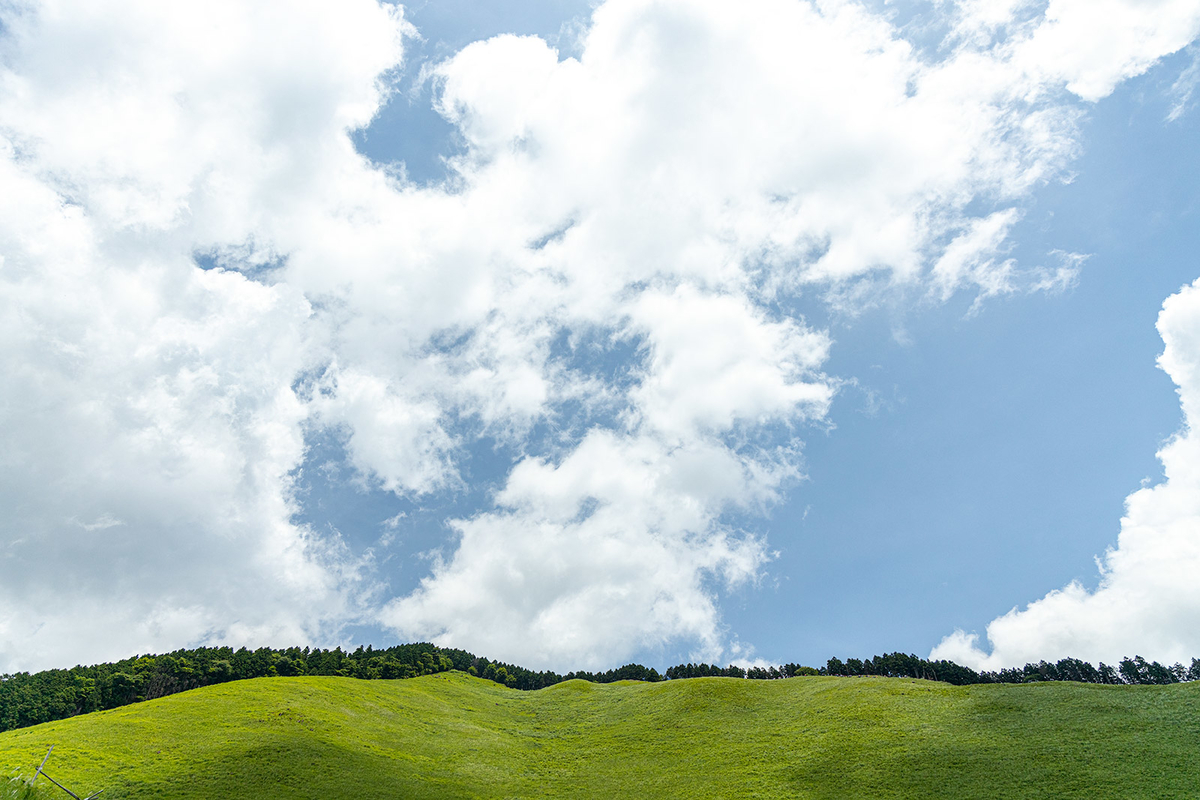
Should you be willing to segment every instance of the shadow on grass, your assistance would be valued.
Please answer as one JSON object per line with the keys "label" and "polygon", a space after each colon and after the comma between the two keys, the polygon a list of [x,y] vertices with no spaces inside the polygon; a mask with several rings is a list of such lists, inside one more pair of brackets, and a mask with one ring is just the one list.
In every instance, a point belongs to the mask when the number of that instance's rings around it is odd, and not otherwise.
{"label": "shadow on grass", "polygon": [[[1043,798],[1102,800],[1109,798],[1176,798],[1200,796],[1200,693],[1193,689],[1059,685],[1046,684],[1015,689],[993,688],[968,693],[947,724],[928,726],[914,713],[886,731],[858,730],[852,735],[826,737],[825,746],[788,770],[788,780],[796,796],[825,800],[840,800],[847,797],[980,799]],[[1155,703],[1138,702],[1137,692],[1158,692]]]}
{"label": "shadow on grass", "polygon": [[287,742],[262,744],[203,763],[198,771],[174,774],[170,777],[118,786],[107,794],[113,799],[174,798],[185,800],[267,797],[326,800],[374,797],[445,798],[475,796],[465,781],[454,779],[452,772],[445,781],[430,777],[429,765],[420,765],[365,748],[351,748],[320,742],[298,740]]}

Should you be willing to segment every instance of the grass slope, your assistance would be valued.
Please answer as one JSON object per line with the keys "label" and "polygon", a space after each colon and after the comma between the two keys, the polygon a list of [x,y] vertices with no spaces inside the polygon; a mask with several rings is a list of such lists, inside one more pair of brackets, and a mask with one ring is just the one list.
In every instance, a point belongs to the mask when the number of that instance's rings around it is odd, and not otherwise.
{"label": "grass slope", "polygon": [[360,681],[338,678],[272,678],[223,684],[119,709],[0,734],[0,768],[32,772],[51,744],[57,745],[47,772],[80,793],[106,788],[103,798],[213,798],[540,797],[778,797],[1117,798],[1193,797],[1200,793],[1200,684],[1113,686],[1058,683],[956,687],[917,680],[870,678],[803,678],[775,681],[706,678],[659,683],[598,685],[572,681],[535,692],[518,692],[456,672],[400,681]]}

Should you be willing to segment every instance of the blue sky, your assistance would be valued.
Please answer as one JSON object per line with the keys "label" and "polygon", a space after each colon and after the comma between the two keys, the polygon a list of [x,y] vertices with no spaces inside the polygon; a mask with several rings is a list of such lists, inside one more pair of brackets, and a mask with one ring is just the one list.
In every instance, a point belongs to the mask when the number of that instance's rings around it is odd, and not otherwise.
{"label": "blue sky", "polygon": [[[1025,263],[1042,263],[1054,249],[1089,255],[1077,284],[1058,296],[993,300],[982,313],[969,314],[972,297],[962,297],[939,307],[912,309],[896,303],[846,320],[819,304],[806,304],[803,311],[831,327],[836,343],[827,369],[852,382],[834,403],[833,427],[805,438],[806,480],[765,518],[744,520],[780,551],[757,585],[729,593],[722,607],[727,625],[768,660],[821,663],[832,654],[926,653],[952,628],[981,631],[989,620],[1076,579],[1093,588],[1100,580],[1093,560],[1116,542],[1125,496],[1144,483],[1163,479],[1154,453],[1183,423],[1173,384],[1154,363],[1163,345],[1153,326],[1165,297],[1200,275],[1195,254],[1200,246],[1200,169],[1193,112],[1171,122],[1172,85],[1192,60],[1180,52],[1088,109],[1072,181],[1039,188],[1011,237],[1012,255]],[[431,3],[409,8],[407,16],[422,34],[421,55],[433,61],[473,41],[504,33],[541,36],[570,54],[570,33],[588,13],[587,3],[514,4]],[[430,107],[430,86],[411,94],[415,76],[406,76],[401,93],[360,136],[359,150],[378,162],[403,161],[416,181],[438,180],[445,176],[444,158],[458,151],[453,128]],[[311,516],[347,532],[363,528],[405,506],[392,495],[333,488],[340,514]],[[443,533],[425,516],[408,535],[417,554],[437,545]],[[638,654],[659,667],[687,659],[686,647]],[[424,572],[419,560],[400,588]],[[476,494],[454,512],[487,501]],[[485,481],[499,475],[482,464]]]}
{"label": "blue sky", "polygon": [[[1042,658],[1191,657],[1200,598],[1188,586],[1198,540],[1189,409],[1195,353],[1199,164],[1192,102],[1200,3],[1110,1],[1110,26],[1081,3],[852,4],[765,0],[740,8],[668,2],[569,2],[315,6],[299,16],[221,6],[200,29],[183,11],[136,15],[87,17],[37,7],[5,11],[2,175],[12,207],[0,237],[0,312],[6,317],[3,492],[0,670],[58,665],[199,644],[357,644],[429,639],[537,668],[603,668],[634,660],[662,668],[685,660],[805,662],[902,650],[991,668]],[[54,53],[75,47],[77,70],[56,68]],[[55,572],[74,587],[54,595]]]}

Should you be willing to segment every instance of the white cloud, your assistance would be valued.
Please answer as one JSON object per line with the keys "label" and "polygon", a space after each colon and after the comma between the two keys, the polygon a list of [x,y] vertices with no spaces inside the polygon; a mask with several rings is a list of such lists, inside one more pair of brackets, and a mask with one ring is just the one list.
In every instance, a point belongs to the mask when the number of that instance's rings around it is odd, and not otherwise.
{"label": "white cloud", "polygon": [[237,250],[259,232],[258,219],[285,208],[332,153],[349,153],[343,128],[368,121],[380,96],[375,77],[399,58],[400,17],[369,3],[339,5],[211,3],[201,8],[130,2],[103,7],[56,4],[5,9],[0,96],[0,368],[5,376],[0,412],[0,507],[5,508],[0,561],[0,671],[124,655],[205,640],[282,643],[327,638],[358,613],[351,600],[369,588],[354,577],[355,562],[293,522],[289,474],[304,457],[302,426],[308,412],[289,386],[323,349],[309,300],[294,286],[256,283],[235,272],[197,269],[191,253],[220,243]]}
{"label": "white cloud", "polygon": [[972,220],[965,231],[954,237],[933,267],[933,275],[935,286],[940,289],[941,299],[946,300],[953,294],[954,290],[967,280],[979,286],[981,294],[985,296],[1011,291],[1010,269],[1004,264],[998,266],[995,262],[995,255],[1003,245],[1013,224],[1017,221],[1018,215],[1015,209],[1005,209],[980,219]]}
{"label": "white cloud", "polygon": [[1166,476],[1164,482],[1129,495],[1117,545],[1100,560],[1101,574],[1099,587],[1091,592],[1075,581],[1020,610],[1015,609],[988,624],[986,633],[991,652],[981,650],[977,635],[957,631],[933,649],[932,658],[946,658],[978,668],[994,669],[1068,656],[1110,663],[1135,654],[1169,663],[1188,660],[1200,651],[1200,636],[1194,623],[1200,611],[1200,590],[1194,577],[1200,572],[1200,416],[1200,285],[1199,281],[1170,297],[1164,304],[1157,326],[1166,346],[1158,362],[1177,384],[1185,419],[1184,429],[1158,452]]}
{"label": "white cloud", "polygon": [[529,458],[517,465],[497,500],[497,510],[455,523],[460,538],[453,559],[439,563],[414,594],[390,603],[381,619],[399,631],[449,644],[469,642],[483,652],[537,666],[573,664],[596,669],[644,648],[658,647],[674,639],[694,640],[709,659],[723,655],[720,620],[709,582],[733,586],[753,578],[768,556],[760,540],[735,533],[717,524],[717,515],[728,502],[746,502],[770,493],[790,471],[784,463],[765,476],[762,461],[734,453],[714,441],[670,447],[650,436],[626,436],[595,429],[559,464]]}
{"label": "white cloud", "polygon": [[1045,19],[1028,39],[1017,45],[1014,56],[1016,63],[1034,72],[1065,81],[1067,88],[1085,100],[1094,101],[1108,95],[1121,80],[1142,74],[1159,59],[1186,47],[1200,32],[1200,5],[1193,0],[1051,0],[1045,12]]}
{"label": "white cloud", "polygon": [[319,384],[313,391],[312,410],[318,420],[331,420],[332,424],[344,426],[349,435],[347,446],[351,464],[362,474],[372,476],[384,490],[399,493],[426,493],[436,490],[457,477],[449,456],[456,446],[454,438],[442,428],[440,407],[431,400],[406,396],[403,387],[389,386],[385,378],[350,370],[331,368],[325,371]]}
{"label": "white cloud", "polygon": [[689,441],[697,431],[726,431],[740,424],[752,424],[792,416],[824,417],[833,393],[826,381],[805,381],[826,359],[830,343],[827,336],[806,329],[791,320],[772,321],[742,298],[728,295],[704,296],[689,288],[681,288],[668,295],[646,292],[632,310],[632,324],[643,331],[652,344],[643,379],[630,394],[645,426],[673,438]]}
{"label": "white cloud", "polygon": [[722,513],[732,506],[760,510],[774,501],[783,482],[797,475],[793,452],[731,445],[721,437],[740,426],[824,416],[833,390],[814,370],[825,358],[829,340],[790,321],[772,322],[742,298],[704,295],[683,287],[670,294],[645,292],[631,310],[631,326],[646,337],[648,353],[644,375],[630,393],[633,409],[619,430],[593,429],[557,463],[530,457],[517,464],[497,498],[497,510],[453,523],[459,535],[458,550],[448,562],[440,561],[414,594],[390,603],[380,618],[403,635],[448,644],[469,643],[478,650],[539,667],[569,665],[596,668],[674,639],[696,640],[704,657],[716,660],[724,654],[720,621],[710,584],[733,586],[753,578],[769,556],[760,540],[734,532],[720,522]]}
{"label": "white cloud", "polygon": [[1143,74],[1161,58],[1183,49],[1200,34],[1200,5],[1193,0],[1051,0],[1043,5],[1029,0],[963,0],[957,4],[956,34],[972,47],[998,39],[997,50],[1031,81],[1030,91],[1055,90],[1064,87],[1086,101],[1096,101],[1110,94],[1120,81]]}
{"label": "white cloud", "polygon": [[[1054,175],[1075,152],[1075,108],[1028,100],[1036,81],[1012,65],[1008,49],[962,48],[946,63],[926,63],[885,23],[852,4],[773,2],[742,5],[614,0],[598,8],[577,59],[562,60],[539,38],[505,36],[472,45],[436,69],[442,112],[460,127],[469,148],[456,164],[464,203],[479,209],[473,219],[505,219],[504,231],[476,230],[476,243],[493,242],[509,273],[489,284],[504,324],[538,331],[530,317],[569,331],[597,325],[615,339],[643,343],[631,386],[613,387],[621,422],[548,459],[528,458],[513,471],[495,509],[457,522],[458,547],[411,596],[393,601],[382,618],[404,635],[475,647],[538,666],[597,665],[677,637],[702,642],[706,657],[719,658],[722,645],[711,576],[723,569],[710,545],[753,575],[766,558],[762,545],[730,538],[721,517],[729,507],[769,503],[783,480],[799,475],[798,451],[736,449],[739,438],[825,416],[833,385],[817,374],[830,343],[798,320],[776,319],[762,311],[763,301],[817,283],[851,296],[877,283],[925,285],[943,299],[969,286],[981,297],[1023,289],[1053,290],[1070,282],[1073,272],[1022,271],[1004,255],[1007,234],[1020,214],[1011,203]],[[586,460],[592,472],[613,471],[634,481],[623,493],[576,479]],[[704,452],[726,467],[690,469],[673,454]],[[544,339],[530,339],[526,359],[546,370]],[[551,384],[565,388],[575,379],[567,362]],[[512,248],[513,240],[548,243],[535,253]],[[966,210],[981,200],[997,205],[979,217]],[[737,480],[711,482],[720,468]],[[692,605],[692,616],[662,612]],[[539,396],[555,408],[554,388]],[[662,502],[684,515],[675,521]]]}
{"label": "white cloud", "polygon": [[[398,10],[371,2],[169,5],[131,1],[102,8],[66,2],[5,7],[0,104],[0,364],[7,379],[0,411],[0,484],[6,509],[0,564],[0,668],[106,657],[200,641],[331,641],[341,624],[377,613],[369,564],[297,522],[293,483],[308,430],[339,429],[359,479],[407,496],[456,490],[462,451],[481,432],[524,454],[490,507],[457,522],[458,544],[412,595],[387,603],[381,617],[400,630],[536,665],[600,664],[634,648],[682,638],[713,658],[729,647],[717,607],[720,587],[754,579],[768,555],[765,543],[729,526],[730,512],[766,510],[800,474],[802,425],[824,419],[837,383],[820,372],[832,343],[775,302],[812,292],[855,303],[897,286],[934,298],[1060,287],[1065,281],[1006,259],[1006,238],[1028,193],[1059,174],[1076,151],[1078,108],[1063,100],[1063,84],[1091,100],[1174,47],[1179,35],[1155,29],[1155,15],[1129,10],[1116,65],[1100,65],[1067,34],[1095,26],[1063,3],[1048,21],[1011,3],[1025,26],[1001,38],[1012,13],[980,21],[988,36],[962,37],[945,61],[929,61],[882,18],[851,2],[611,0],[599,6],[574,58],[564,59],[538,38],[507,36],[472,44],[433,70],[441,109],[467,143],[446,186],[417,187],[359,157],[346,131],[367,124],[383,100],[409,30]],[[1186,4],[1163,3],[1162,25],[1189,25]],[[547,446],[529,434],[545,423],[562,433]],[[193,255],[222,268],[202,271]]]}
{"label": "white cloud", "polygon": [[1171,93],[1174,98],[1174,102],[1167,116],[1168,121],[1174,122],[1179,120],[1189,111],[1196,88],[1200,81],[1200,48],[1193,44],[1190,48],[1192,59],[1191,63],[1183,70],[1171,87]]}

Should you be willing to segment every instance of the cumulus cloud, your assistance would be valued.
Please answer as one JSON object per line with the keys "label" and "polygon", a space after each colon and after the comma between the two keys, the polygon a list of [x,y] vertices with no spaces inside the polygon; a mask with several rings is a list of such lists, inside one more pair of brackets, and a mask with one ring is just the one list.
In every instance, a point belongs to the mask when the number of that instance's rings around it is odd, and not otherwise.
{"label": "cumulus cloud", "polygon": [[1167,662],[1188,661],[1200,648],[1195,622],[1200,610],[1200,591],[1194,578],[1200,569],[1200,380],[1200,281],[1171,296],[1164,304],[1157,326],[1166,346],[1158,362],[1177,385],[1185,420],[1183,429],[1157,453],[1164,467],[1165,481],[1155,486],[1141,489],[1128,497],[1118,542],[1102,557],[1099,588],[1091,592],[1076,582],[991,622],[986,631],[990,653],[979,647],[978,635],[957,631],[944,639],[933,651],[932,658],[946,658],[978,668],[995,669],[1046,659],[1053,660],[1068,656],[1111,663],[1135,654]]}
{"label": "cumulus cloud", "polygon": [[1182,49],[1200,33],[1200,7],[1192,0],[1051,0],[1045,12],[1045,17],[1029,37],[1016,47],[1015,60],[1027,69],[1065,81],[1067,89],[1086,100],[1095,101],[1109,94],[1120,81],[1143,73],[1161,57]]}
{"label": "cumulus cloud", "polygon": [[[718,611],[721,588],[755,580],[771,551],[729,520],[768,509],[801,475],[804,426],[825,421],[838,381],[822,373],[830,337],[780,310],[800,294],[859,304],[898,287],[926,299],[1056,289],[1075,273],[1027,269],[1007,258],[1007,238],[1030,191],[1060,175],[1075,153],[1079,109],[1065,89],[1091,101],[1195,35],[1189,4],[1113,2],[1113,31],[1069,3],[958,7],[955,31],[936,59],[915,47],[886,19],[852,2],[611,0],[597,7],[572,59],[535,37],[504,36],[472,44],[430,70],[439,108],[465,143],[444,185],[418,186],[356,154],[348,132],[367,124],[385,100],[411,30],[399,9],[370,2],[165,5],[126,0],[116,8],[33,2],[5,6],[0,77],[0,363],[5,373],[0,484],[6,509],[0,563],[0,668],[97,658],[199,642],[333,641],[346,621],[378,619],[398,631],[545,667],[601,666],[643,647],[684,640],[713,660],[732,651]],[[482,434],[520,454],[490,504],[449,523],[456,537],[414,594],[378,597],[373,564],[302,524],[293,485],[309,433],[338,430],[360,481],[410,498],[458,491],[462,453]],[[1121,57],[1102,64],[1081,37],[1099,35]],[[549,441],[533,433],[550,423],[563,433]]]}
{"label": "cumulus cloud", "polygon": [[723,435],[768,419],[821,418],[826,412],[833,389],[815,370],[827,355],[828,339],[787,321],[770,322],[743,300],[680,289],[668,295],[653,292],[640,298],[631,323],[645,328],[649,348],[644,377],[631,392],[633,410],[618,430],[591,429],[579,444],[557,461],[531,457],[517,463],[496,500],[497,510],[455,522],[459,547],[450,562],[440,562],[415,593],[392,602],[381,619],[404,634],[431,636],[443,644],[469,641],[487,652],[526,663],[601,666],[618,653],[691,638],[707,658],[724,654],[719,616],[709,584],[733,586],[753,579],[768,556],[762,540],[737,534],[721,523],[722,512],[733,506],[757,511],[774,500],[783,481],[795,475],[794,454],[780,448],[730,444]]}
{"label": "cumulus cloud", "polygon": [[1185,48],[1200,32],[1200,7],[1192,0],[1052,0],[1044,5],[1030,0],[964,0],[956,5],[956,34],[971,45],[996,42],[996,51],[1031,81],[1030,91],[1066,89],[1084,100],[1095,101],[1110,94],[1119,82],[1143,73],[1163,57]]}
{"label": "cumulus cloud", "polygon": [[420,631],[443,643],[472,642],[483,651],[536,664],[577,663],[592,667],[611,662],[613,653],[658,646],[674,638],[696,641],[701,652],[723,653],[719,616],[707,579],[731,586],[752,579],[766,557],[762,542],[713,525],[722,505],[770,490],[771,482],[755,472],[759,465],[711,442],[670,449],[652,437],[628,437],[594,429],[560,464],[529,458],[515,467],[497,501],[497,509],[457,523],[458,548],[451,561],[438,564],[416,592],[389,605],[381,618],[399,631]]}
{"label": "cumulus cloud", "polygon": [[[613,1],[598,7],[576,58],[563,60],[539,38],[507,36],[473,44],[435,70],[441,111],[460,128],[469,149],[454,165],[469,197],[504,196],[504,215],[523,209],[524,240],[549,243],[518,257],[525,265],[523,304],[502,303],[505,316],[533,312],[569,329],[598,324],[619,339],[636,338],[644,357],[622,399],[621,426],[588,433],[577,449],[521,462],[492,510],[455,523],[457,548],[412,595],[390,603],[382,619],[402,633],[450,643],[479,642],[491,651],[538,665],[600,664],[675,637],[699,641],[703,657],[721,657],[720,622],[710,599],[724,569],[711,547],[742,564],[732,575],[756,574],[768,551],[727,530],[721,514],[755,495],[769,504],[784,479],[800,474],[799,451],[737,450],[730,437],[823,417],[834,383],[817,375],[827,347],[819,333],[755,310],[772,298],[818,288],[837,302],[856,302],[897,285],[922,287],[937,300],[968,288],[980,298],[1017,291],[1062,289],[1076,276],[1080,257],[1069,255],[1057,269],[1023,269],[1006,255],[1008,233],[1019,216],[1018,200],[1060,171],[1075,153],[1076,106],[1045,100],[1070,80],[1059,72],[1024,66],[1017,45],[1054,21],[1043,18],[998,44],[960,43],[944,61],[926,61],[885,22],[851,3],[763,2],[749,5]],[[710,484],[664,492],[663,481],[676,470],[674,452],[723,452],[731,474],[749,476],[730,494]],[[642,476],[643,495],[613,497],[573,480],[565,497],[555,477],[576,471],[580,451],[609,468]],[[537,504],[513,502],[514,481],[539,474],[538,493],[556,498],[557,516]],[[679,509],[705,509],[685,523],[665,524],[657,505],[665,498]],[[623,565],[594,548],[622,541]],[[689,617],[636,610],[696,608]],[[535,583],[537,601],[522,599]],[[557,377],[570,382],[570,364]]]}
{"label": "cumulus cloud", "polygon": [[232,269],[201,270],[193,257],[220,245],[224,262],[254,269],[274,256],[253,244],[261,218],[290,207],[293,192],[312,192],[319,183],[303,185],[350,152],[343,131],[370,119],[382,96],[377,76],[399,59],[403,18],[370,2],[340,6],[218,3],[190,7],[131,2],[107,7],[19,4],[5,7],[0,95],[0,367],[5,375],[1,412],[0,505],[5,509],[0,564],[0,669],[46,666],[214,639],[245,644],[326,639],[359,613],[353,601],[371,588],[357,580],[355,560],[296,523],[289,474],[303,458],[306,407],[289,387],[324,349],[311,302],[299,287],[255,281]]}

